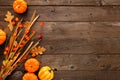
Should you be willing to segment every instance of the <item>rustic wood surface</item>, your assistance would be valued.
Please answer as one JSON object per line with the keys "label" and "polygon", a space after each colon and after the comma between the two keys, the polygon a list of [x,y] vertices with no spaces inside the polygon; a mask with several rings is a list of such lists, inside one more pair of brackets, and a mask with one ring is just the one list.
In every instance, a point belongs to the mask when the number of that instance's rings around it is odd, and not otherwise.
{"label": "rustic wood surface", "polygon": [[[98,5],[99,4],[99,0],[26,0],[28,3],[28,5]],[[0,5],[12,5],[12,4],[14,0],[8,0],[6,3],[4,0],[0,0],[0,3],[3,3]]]}
{"label": "rustic wood surface", "polygon": [[[120,80],[119,75],[120,77],[120,21],[120,5],[120,0],[25,0],[27,1],[29,6],[27,12],[21,15],[15,14],[12,8],[12,4],[14,0],[0,0],[0,28],[1,28],[9,34],[7,27],[6,29],[7,24],[4,20],[5,15],[8,10],[12,12],[13,14],[22,18],[24,16],[25,20],[29,20],[30,19],[30,15],[32,15],[31,11],[32,12],[36,9],[38,14],[40,14],[40,18],[39,19],[34,26],[34,29],[38,29],[40,20],[41,21],[45,21],[45,26],[42,31],[44,36],[41,45],[42,45],[47,48],[45,55],[36,57],[41,63],[41,66],[48,65],[57,69],[54,80]],[[21,64],[6,80],[21,80],[22,77],[25,71],[23,67],[25,65]],[[2,54],[5,44],[4,44],[0,46],[0,60],[1,58],[0,65],[4,58]]]}
{"label": "rustic wood surface", "polygon": [[[64,22],[62,21],[69,22],[67,21],[72,22],[99,22],[104,21],[108,22],[106,21],[113,22],[120,21],[120,20],[119,16],[120,17],[119,13],[120,15],[120,10],[119,10],[120,8],[117,6],[106,6],[102,7],[98,6],[94,7],[95,6],[88,6],[90,7],[86,6],[29,6],[29,7],[28,11],[25,14],[21,15],[15,14],[16,16],[23,17],[26,19],[30,19],[30,16],[27,15],[32,15],[32,12],[35,10],[37,10],[37,13],[40,14],[41,18],[40,17],[38,21],[56,22]],[[5,16],[6,11],[11,11],[13,14],[14,12],[12,8],[12,6],[1,6],[0,9],[0,21],[1,21],[5,18],[2,16]]]}

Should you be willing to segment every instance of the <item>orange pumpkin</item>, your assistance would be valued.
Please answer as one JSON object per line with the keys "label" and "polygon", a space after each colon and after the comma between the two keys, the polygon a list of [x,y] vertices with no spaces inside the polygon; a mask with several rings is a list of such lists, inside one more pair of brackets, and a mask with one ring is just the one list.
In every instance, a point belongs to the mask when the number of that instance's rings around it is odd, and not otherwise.
{"label": "orange pumpkin", "polygon": [[4,43],[6,39],[6,34],[1,28],[0,30],[0,45]]}
{"label": "orange pumpkin", "polygon": [[38,80],[37,76],[33,73],[25,73],[22,79],[23,80]]}
{"label": "orange pumpkin", "polygon": [[29,72],[36,72],[39,68],[40,64],[38,60],[34,58],[31,58],[26,61],[24,67],[25,65],[25,70]]}
{"label": "orange pumpkin", "polygon": [[27,8],[27,2],[23,0],[15,0],[13,3],[13,8],[15,12],[21,14],[25,12],[26,12]]}
{"label": "orange pumpkin", "polygon": [[39,79],[42,80],[52,80],[54,77],[54,70],[48,66],[45,66],[41,68],[38,74]]}

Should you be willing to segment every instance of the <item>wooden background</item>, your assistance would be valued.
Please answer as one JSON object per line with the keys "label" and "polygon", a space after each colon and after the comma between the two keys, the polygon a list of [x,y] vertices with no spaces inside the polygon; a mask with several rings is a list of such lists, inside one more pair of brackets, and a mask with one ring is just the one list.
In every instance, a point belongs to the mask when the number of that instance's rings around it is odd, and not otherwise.
{"label": "wooden background", "polygon": [[[120,80],[120,0],[25,0],[28,2],[29,8],[28,6],[28,10],[25,14],[21,15],[15,14],[12,8],[12,4],[14,0],[0,0],[0,24],[5,31],[6,24],[4,21],[4,17],[6,13],[8,10],[12,12],[15,15],[20,17],[24,17],[26,20],[30,19],[30,15],[32,15],[31,11],[32,12],[36,9],[38,14],[41,16],[35,25],[36,27],[38,26],[40,21],[45,21],[45,26],[43,30],[44,36],[43,40],[42,45],[47,48],[47,52],[43,56],[39,56],[37,57],[41,62],[41,66],[48,65],[57,68],[58,71],[55,72],[55,79],[53,80]],[[23,64],[19,67],[13,72],[11,76],[9,76],[7,80],[21,80],[22,74],[23,76],[24,71]],[[1,52],[0,50],[1,54],[0,58],[3,59],[3,57],[2,53],[4,45],[2,45],[1,47],[0,45]]]}

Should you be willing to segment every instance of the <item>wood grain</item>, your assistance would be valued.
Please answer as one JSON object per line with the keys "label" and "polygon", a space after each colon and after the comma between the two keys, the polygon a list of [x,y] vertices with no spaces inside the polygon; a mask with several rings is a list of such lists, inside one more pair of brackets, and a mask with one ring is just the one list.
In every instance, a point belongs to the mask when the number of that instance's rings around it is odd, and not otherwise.
{"label": "wood grain", "polygon": [[104,5],[120,5],[120,0],[101,0],[101,3]]}
{"label": "wood grain", "polygon": [[[7,25],[4,21],[4,18],[7,11],[11,11],[15,16],[19,16],[20,18],[24,17],[26,19],[24,20],[29,20],[31,15],[34,10],[37,10],[37,13],[40,14],[40,17],[36,24],[35,24],[33,29],[38,30],[38,31],[37,35],[32,39],[36,40],[37,36],[39,33],[43,33],[43,40],[41,44],[43,46],[48,49],[47,50],[47,51],[44,55],[35,57],[41,62],[41,67],[47,65],[56,68],[58,71],[55,72],[55,79],[53,80],[120,80],[119,76],[120,76],[120,43],[120,10],[119,4],[120,6],[120,1],[118,0],[25,0],[27,1],[29,6],[27,12],[23,14],[15,14],[12,8],[12,4],[14,0],[0,0],[0,28],[4,30],[8,35],[9,33],[8,29],[7,27],[6,29]],[[23,74],[26,72],[23,67],[24,67],[24,63],[23,63],[5,80],[17,80],[22,79]],[[0,48],[0,66],[4,58],[2,54],[5,44],[3,44]],[[45,28],[44,26],[42,30],[39,29],[39,22],[42,22],[40,21],[45,21]]]}
{"label": "wood grain", "polygon": [[120,72],[118,71],[58,71],[60,72],[56,72],[55,80],[119,80]]}
{"label": "wood grain", "polygon": [[[120,1],[118,0],[26,0],[29,6],[33,5],[37,6],[35,5],[39,6],[43,5],[42,6],[54,5],[61,6],[65,5],[66,6],[70,5],[74,6],[78,5],[77,6],[85,5],[83,6],[102,6],[106,5],[104,6],[108,5],[112,5],[110,6],[116,5],[120,5]],[[8,5],[6,6],[11,5],[12,6],[14,0],[10,0],[4,1],[6,0],[0,0],[0,5],[4,6]]]}
{"label": "wood grain", "polygon": [[[84,5],[85,6],[102,6],[106,5],[104,6],[108,5],[112,5],[110,6],[116,5],[120,5],[120,1],[118,0],[33,0],[35,1],[31,0],[26,0],[29,6],[33,5],[37,6],[35,5],[40,6],[46,6],[50,5],[61,6],[65,5],[66,6],[72,5],[73,6],[77,6],[75,5],[79,6],[83,5],[82,6]],[[4,0],[0,0],[0,5],[4,6],[8,5],[6,6],[11,5],[12,6],[14,0],[10,0],[6,1]]]}
{"label": "wood grain", "polygon": [[[120,69],[120,61],[119,59],[120,55],[73,55],[75,54],[71,55],[65,55],[67,54],[61,55],[51,55],[49,52],[49,55],[37,56],[37,59],[41,62],[41,66],[44,66],[48,65],[52,67],[57,69],[58,71],[61,70],[66,70],[70,71],[69,70],[72,72],[73,71],[78,71],[76,70],[83,71],[119,71]],[[23,64],[19,66],[16,70],[19,70],[24,71],[24,64]]]}
{"label": "wood grain", "polygon": [[[99,5],[99,0],[26,0],[29,6],[30,5]],[[0,4],[1,3],[0,5],[8,5],[12,5],[12,4],[14,0],[10,0],[6,1],[4,0],[0,0]]]}
{"label": "wood grain", "polygon": [[[120,72],[120,71],[57,71],[56,73],[55,71],[55,76],[54,80],[119,80]],[[21,75],[22,75],[24,75],[20,73],[23,73],[20,71],[17,71],[13,72],[12,76],[10,76],[5,80],[13,80],[14,77],[14,80],[22,79],[21,78]],[[20,76],[15,76],[16,75],[20,75]]]}
{"label": "wood grain", "polygon": [[[39,27],[39,22],[38,22],[34,25],[33,29],[36,30],[38,30],[38,32],[34,38],[32,39],[36,39],[38,34],[43,33],[43,40],[41,44],[42,45],[46,48],[47,48],[47,50],[46,54],[50,54],[48,53],[55,54],[120,54],[120,45],[119,47],[120,41],[120,23],[118,22],[45,22],[45,26],[41,31]],[[8,28],[6,28],[7,26],[5,22],[0,22],[2,29],[4,30],[9,34]],[[2,51],[2,48],[1,49]]]}
{"label": "wood grain", "polygon": [[113,22],[120,21],[120,14],[119,16],[120,12],[119,7],[114,6],[116,7],[87,7],[71,6],[55,6],[57,7],[51,6],[40,6],[42,7],[36,6],[30,6],[28,10],[25,14],[21,15],[16,14],[14,13],[12,8],[9,6],[3,7],[5,6],[0,6],[0,18],[1,22],[4,18],[3,15],[4,17],[7,11],[12,11],[12,14],[13,12],[16,16],[23,17],[26,19],[30,19],[30,15],[32,15],[32,12],[35,10],[37,10],[37,13],[40,14],[41,18],[40,17],[38,21],[63,21],[61,22],[66,21],[74,21],[72,22],[78,21],[76,22],[80,21],[85,22],[83,21],[97,22],[101,22],[106,21]]}
{"label": "wood grain", "polygon": [[83,70],[81,71],[86,70],[84,71],[89,70],[94,71],[98,70],[102,70],[105,71],[103,70],[115,71],[119,71],[120,69],[120,61],[119,59],[120,55],[113,55],[115,56],[111,55],[45,55],[41,57],[36,57],[42,62],[42,66],[47,65],[51,66],[59,70]]}
{"label": "wood grain", "polygon": [[[120,46],[119,48],[120,40],[120,23],[118,22],[110,23],[112,22],[46,22],[44,29],[43,27],[43,32],[44,36],[42,44],[43,45],[48,49],[47,53],[58,54],[59,52],[62,53],[66,53],[83,54],[116,54],[114,53],[119,54],[120,52]],[[36,23],[35,27],[36,29],[38,24],[39,26],[39,23]],[[64,51],[61,51],[62,50]]]}

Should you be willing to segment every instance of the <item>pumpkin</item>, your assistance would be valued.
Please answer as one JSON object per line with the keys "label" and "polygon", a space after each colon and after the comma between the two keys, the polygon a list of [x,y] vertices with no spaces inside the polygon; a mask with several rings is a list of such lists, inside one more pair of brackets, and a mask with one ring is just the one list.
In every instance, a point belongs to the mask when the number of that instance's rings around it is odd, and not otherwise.
{"label": "pumpkin", "polygon": [[45,67],[42,67],[38,73],[38,76],[40,80],[52,80],[54,77],[54,70],[48,66],[43,66]]}
{"label": "pumpkin", "polygon": [[15,0],[13,3],[13,10],[17,13],[21,14],[25,12],[26,12],[27,8],[27,2],[23,0]]}
{"label": "pumpkin", "polygon": [[38,80],[37,76],[33,73],[25,73],[22,79],[23,80]]}
{"label": "pumpkin", "polygon": [[31,58],[26,61],[24,67],[25,65],[25,70],[29,72],[36,72],[39,68],[40,64],[38,60],[34,58]]}
{"label": "pumpkin", "polygon": [[1,45],[5,42],[6,38],[6,34],[1,28],[0,31],[0,45]]}

